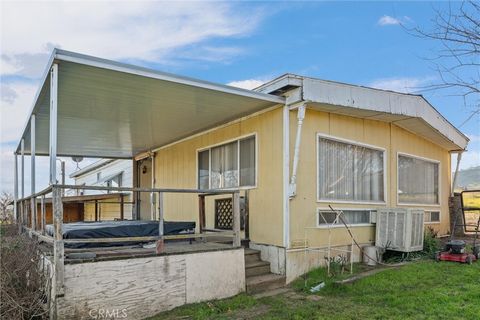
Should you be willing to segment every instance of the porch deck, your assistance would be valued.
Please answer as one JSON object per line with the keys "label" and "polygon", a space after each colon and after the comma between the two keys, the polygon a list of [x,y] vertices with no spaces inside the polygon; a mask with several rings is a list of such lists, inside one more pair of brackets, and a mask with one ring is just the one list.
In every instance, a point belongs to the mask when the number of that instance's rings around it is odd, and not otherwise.
{"label": "porch deck", "polygon": [[[197,253],[234,249],[230,243],[228,243],[228,238],[211,241],[194,241],[191,243],[187,241],[171,242],[166,242],[161,254],[157,254],[155,246],[146,247],[139,245],[112,247],[85,248],[79,249],[65,249],[65,259],[64,263],[67,264],[124,259],[141,258],[145,257],[174,255],[178,254]],[[53,253],[53,250],[47,250]],[[50,245],[48,248],[53,249]]]}

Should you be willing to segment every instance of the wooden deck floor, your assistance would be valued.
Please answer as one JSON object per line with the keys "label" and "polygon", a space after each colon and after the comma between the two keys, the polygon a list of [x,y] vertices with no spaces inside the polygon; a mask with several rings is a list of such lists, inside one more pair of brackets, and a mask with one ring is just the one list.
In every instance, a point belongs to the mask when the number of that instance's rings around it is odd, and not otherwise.
{"label": "wooden deck floor", "polygon": [[[65,248],[65,263],[78,263],[98,261],[144,257],[157,255],[155,251],[155,247],[143,247],[138,245],[136,246],[127,246],[96,248],[72,249]],[[169,242],[165,243],[164,250],[160,255],[168,255],[189,253],[196,252],[203,252],[234,249],[231,243],[219,242],[210,242],[194,241],[190,243],[187,241],[178,241],[176,242]]]}

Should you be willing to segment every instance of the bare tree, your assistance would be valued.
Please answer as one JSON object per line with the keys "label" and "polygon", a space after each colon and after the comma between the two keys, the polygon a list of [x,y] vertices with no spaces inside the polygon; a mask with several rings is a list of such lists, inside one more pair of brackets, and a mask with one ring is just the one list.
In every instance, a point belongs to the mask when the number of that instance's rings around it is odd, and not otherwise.
{"label": "bare tree", "polygon": [[11,221],[12,217],[13,209],[13,197],[10,193],[3,191],[0,195],[0,220],[4,221],[8,221],[7,220]]}
{"label": "bare tree", "polygon": [[471,116],[467,121],[476,114],[480,112],[480,3],[475,1],[465,1],[461,3],[454,3],[454,8],[450,4],[448,10],[435,10],[436,14],[432,21],[434,26],[432,30],[425,30],[419,27],[408,30],[415,35],[436,41],[441,44],[441,48],[431,60],[435,68],[439,75],[440,81],[425,89],[454,89],[454,95],[462,96],[466,106],[473,109]]}

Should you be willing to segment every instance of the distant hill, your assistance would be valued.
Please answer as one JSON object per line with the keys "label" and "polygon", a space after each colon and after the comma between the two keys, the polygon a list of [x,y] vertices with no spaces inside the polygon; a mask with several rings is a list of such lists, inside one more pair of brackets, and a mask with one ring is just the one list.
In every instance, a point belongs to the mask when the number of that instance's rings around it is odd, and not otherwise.
{"label": "distant hill", "polygon": [[456,188],[463,189],[471,190],[472,189],[480,189],[480,166],[475,166],[477,167],[473,167],[466,169],[460,170],[458,173],[457,179]]}

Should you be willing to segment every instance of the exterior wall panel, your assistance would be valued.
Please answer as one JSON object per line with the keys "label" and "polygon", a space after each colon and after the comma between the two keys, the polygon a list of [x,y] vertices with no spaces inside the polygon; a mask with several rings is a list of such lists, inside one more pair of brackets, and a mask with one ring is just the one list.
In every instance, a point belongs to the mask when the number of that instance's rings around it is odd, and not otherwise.
{"label": "exterior wall panel", "polygon": [[[430,210],[441,210],[441,223],[430,225],[442,234],[446,234],[449,228],[448,203],[450,180],[449,172],[450,168],[450,156],[448,151],[426,140],[392,124],[378,121],[362,119],[307,109],[302,132],[302,141],[297,180],[297,196],[291,200],[290,219],[291,219],[290,232],[291,244],[301,243],[308,233],[307,239],[310,246],[323,246],[328,244],[328,233],[326,229],[316,228],[316,208],[328,209],[328,203],[338,209],[351,209],[360,208],[371,209],[397,206],[397,152],[403,152],[440,161],[440,206],[414,206]],[[361,143],[377,146],[386,150],[386,165],[385,172],[387,185],[385,199],[385,204],[341,203],[317,202],[317,133],[328,135]],[[375,240],[374,227],[362,227],[358,226],[351,228],[360,243],[369,243]],[[352,241],[342,228],[333,228],[332,233],[332,245],[347,245]],[[292,111],[290,119],[291,150],[293,151],[296,131],[296,112]]]}
{"label": "exterior wall panel", "polygon": [[[250,117],[158,150],[155,158],[157,188],[197,188],[197,151],[218,144],[252,134],[256,134],[257,153],[257,186],[249,191],[250,201],[250,239],[258,243],[274,244],[279,246],[283,246],[282,173],[282,108],[272,110]],[[198,226],[198,196],[194,195],[166,194],[164,204],[165,220],[178,220],[196,221]],[[208,228],[214,228],[214,197],[206,197],[206,223]],[[229,197],[227,195],[217,197]]]}

